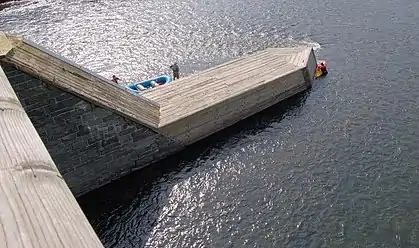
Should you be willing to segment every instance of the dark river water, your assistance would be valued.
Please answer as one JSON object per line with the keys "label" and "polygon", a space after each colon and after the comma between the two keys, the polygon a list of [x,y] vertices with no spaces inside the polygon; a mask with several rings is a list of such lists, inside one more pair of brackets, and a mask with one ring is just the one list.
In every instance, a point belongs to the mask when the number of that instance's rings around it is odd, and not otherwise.
{"label": "dark river water", "polygon": [[305,0],[186,0],[178,1],[160,0],[122,1],[106,0],[76,1],[42,0],[13,2],[0,5],[0,30],[25,36],[106,77],[116,74],[127,81],[169,72],[168,66],[175,61],[179,62],[182,74],[190,74],[249,52],[269,47],[307,45],[316,47],[317,57],[327,59],[329,70],[328,78],[316,80],[311,90],[275,106],[144,170],[132,174],[78,199],[97,233],[106,247],[401,247],[419,247],[419,108],[419,2],[414,0]]}

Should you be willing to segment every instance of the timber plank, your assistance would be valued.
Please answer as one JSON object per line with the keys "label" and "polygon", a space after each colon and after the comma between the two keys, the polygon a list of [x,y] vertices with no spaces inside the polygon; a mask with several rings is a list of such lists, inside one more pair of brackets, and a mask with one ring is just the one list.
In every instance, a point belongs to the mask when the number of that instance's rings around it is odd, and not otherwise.
{"label": "timber plank", "polygon": [[[188,101],[178,102],[175,104],[166,104],[167,108],[162,108],[161,117],[161,123],[171,122],[172,121],[183,117],[189,115],[206,107],[217,103],[224,100],[235,96],[244,92],[249,91],[262,85],[268,82],[267,80],[273,78],[280,77],[287,73],[293,69],[296,69],[294,65],[290,65],[288,64],[284,71],[279,75],[277,71],[269,72],[262,76],[248,77],[243,80],[241,78],[238,80],[244,82],[236,88],[230,88],[230,91],[225,91],[217,96],[212,96],[206,97],[199,101],[194,101],[190,100]],[[176,110],[171,107],[175,105],[179,107]]]}
{"label": "timber plank", "polygon": [[66,247],[70,248],[81,247],[104,247],[101,243],[65,182],[41,140],[30,120],[23,109],[16,96],[1,67],[0,68],[0,90],[1,94],[0,103],[0,154],[0,198],[1,206],[0,223],[2,227],[0,238],[0,244],[4,247]]}
{"label": "timber plank", "polygon": [[126,91],[123,87],[119,87],[113,84],[108,80],[81,67],[37,45],[23,39],[12,36],[6,36],[11,42],[13,46],[13,52],[9,52],[4,60],[13,64],[22,70],[62,89],[100,106],[111,110],[134,121],[147,126],[169,137],[177,137],[187,143],[208,134],[209,130],[215,130],[224,123],[234,122],[236,116],[246,116],[263,103],[271,104],[286,94],[283,92],[296,93],[292,90],[302,90],[311,86],[316,62],[312,48],[303,47],[279,48],[270,48],[250,54],[216,66],[165,85],[161,86],[137,96]]}
{"label": "timber plank", "polygon": [[[234,116],[238,115],[247,117],[253,113],[248,109],[254,109],[256,105],[259,110],[273,105],[266,102],[275,102],[284,99],[280,96],[287,95],[283,92],[292,92],[291,95],[306,89],[303,78],[300,72],[295,72],[301,82],[298,84],[294,84],[286,91],[280,91],[273,94],[272,89],[276,87],[284,81],[281,79],[268,86],[261,88],[253,93],[248,92],[244,95],[240,95],[213,106],[213,108],[208,108],[188,117],[179,120],[179,121],[169,124],[161,129],[163,132],[172,135],[176,139],[184,142],[190,139],[190,141],[195,141],[203,135],[211,135],[211,127],[217,123],[224,122],[229,122]],[[284,80],[289,80],[295,76],[291,75],[290,77]],[[261,96],[264,91],[265,96]],[[184,144],[190,144],[189,141]],[[189,137],[185,141],[185,137]],[[298,92],[292,90],[298,90]]]}
{"label": "timber plank", "polygon": [[161,87],[145,93],[142,95],[150,99],[159,100],[167,98],[170,98],[172,94],[176,94],[180,91],[183,92],[188,90],[194,87],[200,83],[200,78],[210,78],[216,76],[220,77],[226,73],[230,73],[231,71],[241,67],[241,71],[244,71],[244,66],[249,66],[249,64],[253,66],[261,61],[261,59],[268,59],[270,55],[265,52],[263,53],[259,53],[254,56],[249,57],[245,60],[238,60],[238,63],[232,64],[229,63],[230,67],[223,66],[218,70],[213,69],[206,71],[184,78],[175,81],[169,84],[165,85]]}
{"label": "timber plank", "polygon": [[104,108],[110,108],[127,117],[138,121],[154,129],[158,126],[160,110],[159,112],[159,106],[150,100],[143,97],[139,97],[131,94],[122,88],[82,70],[67,63],[23,42],[22,42],[19,47],[15,47],[12,55],[7,56],[6,60],[29,74],[34,75],[64,90],[71,92],[88,101],[95,103]]}
{"label": "timber plank", "polygon": [[[237,70],[227,75],[223,75],[219,77],[216,77],[214,81],[208,83],[204,86],[196,86],[190,90],[174,90],[178,94],[174,94],[171,98],[164,98],[159,102],[162,106],[161,110],[165,110],[165,106],[170,106],[169,102],[176,105],[175,101],[186,97],[190,97],[194,98],[199,97],[203,97],[206,99],[211,99],[212,96],[205,94],[209,92],[216,94],[218,94],[220,91],[225,92],[224,87],[229,86],[236,84],[235,89],[240,90],[240,87],[245,83],[235,84],[243,79],[256,77],[260,75],[260,71],[269,71],[269,69],[275,66],[279,66],[287,62],[281,61],[278,62],[275,58],[273,60],[263,63],[261,62],[256,64],[251,68],[247,68],[244,70]],[[179,100],[182,102],[184,100]]]}

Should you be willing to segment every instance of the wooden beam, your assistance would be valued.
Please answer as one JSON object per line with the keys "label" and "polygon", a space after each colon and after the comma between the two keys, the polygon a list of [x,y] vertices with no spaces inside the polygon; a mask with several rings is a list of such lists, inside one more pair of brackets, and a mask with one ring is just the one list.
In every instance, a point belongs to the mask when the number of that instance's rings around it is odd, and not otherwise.
{"label": "wooden beam", "polygon": [[2,60],[15,66],[19,69],[46,82],[67,92],[74,94],[87,101],[116,113],[126,118],[146,126],[156,131],[159,120],[159,106],[149,99],[131,94],[127,90],[94,73],[30,41],[16,36],[7,35],[5,39],[12,45],[12,52],[8,53]]}
{"label": "wooden beam", "polygon": [[0,32],[0,59],[4,57],[11,51],[13,47],[11,43],[5,34],[6,33]]}
{"label": "wooden beam", "polygon": [[314,54],[312,48],[306,47],[295,47],[293,48],[270,48],[218,66],[171,83],[143,94],[147,98],[160,106],[159,132],[166,136],[170,137],[184,145],[190,144],[276,103],[288,97],[311,87],[316,65]]}
{"label": "wooden beam", "polygon": [[67,247],[71,248],[86,247],[104,247],[101,243],[62,177],[18,99],[0,66],[0,226],[0,245],[5,248],[16,247]]}
{"label": "wooden beam", "polygon": [[[285,93],[291,88],[301,90],[310,88],[314,77],[316,61],[312,48],[306,47],[278,48],[269,48],[222,64],[149,91],[139,96],[132,95],[124,89],[113,84],[108,80],[38,45],[19,37],[9,35],[3,36],[3,40],[8,39],[9,43],[13,46],[12,52],[8,52],[7,56],[1,60],[11,63],[21,70],[66,91],[76,95],[85,100],[107,109],[175,140],[182,144],[187,144],[211,133],[214,128],[208,128],[212,125],[216,126],[220,123],[229,123],[238,116],[249,116],[246,112],[253,113],[261,103],[273,104],[282,96],[289,96]],[[284,80],[276,86],[265,93],[264,89],[281,78],[285,78],[297,71],[301,71],[298,75],[302,75],[303,81],[296,79]],[[200,115],[204,113],[215,113],[219,105],[224,114]],[[178,134],[190,135],[183,141]],[[238,100],[233,104],[226,105],[232,98]],[[210,124],[204,127],[201,122]]]}

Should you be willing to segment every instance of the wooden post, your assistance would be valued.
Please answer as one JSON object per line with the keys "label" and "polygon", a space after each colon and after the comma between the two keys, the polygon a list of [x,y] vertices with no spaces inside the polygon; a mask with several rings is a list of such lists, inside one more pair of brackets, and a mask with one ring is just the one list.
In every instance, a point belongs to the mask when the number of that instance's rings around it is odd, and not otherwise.
{"label": "wooden post", "polygon": [[0,66],[0,246],[6,248],[15,247],[38,247],[42,248],[63,247],[75,248],[82,247],[104,247],[101,243],[59,172],[38,134],[24,110],[3,71]]}
{"label": "wooden post", "polygon": [[12,45],[6,36],[5,33],[1,32],[0,32],[0,58],[2,58],[6,56],[12,49],[13,48]]}

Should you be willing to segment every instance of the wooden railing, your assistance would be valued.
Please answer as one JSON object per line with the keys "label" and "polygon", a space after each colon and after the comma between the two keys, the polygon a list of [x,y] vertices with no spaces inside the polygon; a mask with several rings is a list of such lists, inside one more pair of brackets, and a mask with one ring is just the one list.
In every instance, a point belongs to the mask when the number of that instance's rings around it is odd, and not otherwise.
{"label": "wooden railing", "polygon": [[5,248],[16,247],[39,247],[46,248],[67,247],[71,248],[86,247],[104,247],[101,243],[62,177],[33,125],[21,105],[2,68],[0,66],[0,228],[0,246]]}

